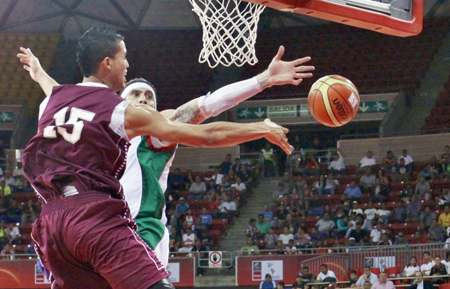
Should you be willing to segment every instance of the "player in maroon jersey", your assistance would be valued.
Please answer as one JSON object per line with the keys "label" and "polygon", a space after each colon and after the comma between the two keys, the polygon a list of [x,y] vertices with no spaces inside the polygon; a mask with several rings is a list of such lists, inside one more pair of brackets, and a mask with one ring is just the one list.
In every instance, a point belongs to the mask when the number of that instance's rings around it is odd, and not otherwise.
{"label": "player in maroon jersey", "polygon": [[77,58],[84,77],[82,84],[56,87],[40,115],[39,132],[29,143],[23,155],[25,174],[35,188],[43,206],[41,216],[34,224],[32,234],[36,249],[46,269],[51,272],[54,288],[172,288],[165,280],[167,273],[147,245],[136,235],[134,224],[129,218],[128,207],[124,201],[118,179],[123,172],[128,140],[139,135],[151,135],[165,141],[189,145],[214,147],[234,145],[247,141],[264,137],[289,153],[292,148],[287,142],[285,134],[287,130],[269,121],[250,124],[217,123],[199,126],[173,123],[151,108],[131,106],[114,92],[124,88],[127,67],[126,48],[122,37],[113,31],[94,27],[86,32],[79,41]]}

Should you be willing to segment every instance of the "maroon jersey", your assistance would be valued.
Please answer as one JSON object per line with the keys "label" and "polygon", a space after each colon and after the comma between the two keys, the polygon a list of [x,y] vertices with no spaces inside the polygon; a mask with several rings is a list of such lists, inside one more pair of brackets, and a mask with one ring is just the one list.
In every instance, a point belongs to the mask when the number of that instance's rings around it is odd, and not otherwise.
{"label": "maroon jersey", "polygon": [[126,153],[128,145],[127,138],[124,128],[124,113],[128,102],[124,100],[109,88],[92,84],[85,85],[67,85],[55,87],[46,107],[39,121],[39,133],[31,139],[23,154],[24,174],[37,191],[38,197],[42,202],[47,203],[63,197],[63,190],[69,186],[75,187],[79,193],[85,193],[91,191],[100,191],[119,198],[123,197],[119,179],[124,171]]}

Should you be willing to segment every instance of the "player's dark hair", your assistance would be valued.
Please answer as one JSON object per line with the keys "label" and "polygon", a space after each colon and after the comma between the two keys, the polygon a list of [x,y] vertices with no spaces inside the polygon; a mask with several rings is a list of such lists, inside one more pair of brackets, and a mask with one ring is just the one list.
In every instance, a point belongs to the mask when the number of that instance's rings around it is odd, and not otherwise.
{"label": "player's dark hair", "polygon": [[351,269],[350,274],[354,273],[352,274],[357,274],[356,270],[352,270]]}
{"label": "player's dark hair", "polygon": [[157,94],[157,92],[153,84],[147,80],[143,78],[135,78],[131,80],[126,83],[124,89],[128,86],[134,83],[145,83],[149,85],[153,89],[156,94]]}
{"label": "player's dark hair", "polygon": [[320,267],[323,267],[327,268],[327,265],[325,264],[321,264]]}
{"label": "player's dark hair", "polygon": [[104,27],[93,27],[85,32],[78,41],[77,52],[77,62],[84,77],[88,77],[97,72],[100,64],[106,56],[107,57],[114,58],[116,53],[119,51],[119,42],[124,40],[124,37],[115,31]]}

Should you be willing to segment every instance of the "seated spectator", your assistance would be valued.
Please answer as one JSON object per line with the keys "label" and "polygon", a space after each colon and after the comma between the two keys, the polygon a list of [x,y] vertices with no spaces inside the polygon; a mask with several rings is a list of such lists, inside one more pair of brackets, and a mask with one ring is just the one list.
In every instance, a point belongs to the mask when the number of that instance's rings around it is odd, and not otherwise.
{"label": "seated spectator", "polygon": [[231,169],[233,165],[233,163],[231,161],[231,154],[227,154],[224,161],[218,166],[219,170],[219,173],[223,175],[227,175]]}
{"label": "seated spectator", "polygon": [[322,174],[322,175],[319,176],[319,180],[315,181],[313,185],[313,189],[317,194],[322,195],[334,195],[335,193],[335,187],[338,185],[333,181],[335,180],[328,180],[326,176]]}
{"label": "seated spectator", "polygon": [[387,233],[382,233],[381,235],[381,239],[379,243],[376,245],[381,246],[392,246],[393,244],[389,237]]}
{"label": "seated spectator", "polygon": [[353,180],[352,180],[349,186],[347,186],[344,192],[345,195],[350,199],[355,199],[357,200],[361,198],[362,194],[361,190],[357,185],[356,187],[356,182]]}
{"label": "seated spectator", "polygon": [[422,176],[427,180],[433,179],[431,180],[437,179],[439,178],[442,172],[442,167],[437,158],[433,156],[430,161],[430,162],[424,169],[420,174]]}
{"label": "seated spectator", "polygon": [[264,219],[264,215],[260,214],[258,216],[258,222],[256,222],[256,228],[258,233],[258,235],[259,233],[262,238],[264,234],[268,233],[270,227],[270,222],[268,222]]}
{"label": "seated spectator", "polygon": [[288,244],[285,249],[285,253],[290,255],[294,254],[298,254],[297,249],[294,245],[294,240],[292,239],[290,239],[288,243]]}
{"label": "seated spectator", "polygon": [[288,213],[286,216],[286,220],[283,222],[282,227],[288,227],[290,233],[294,234],[297,232],[299,225],[299,223],[295,220],[293,218],[292,214]]}
{"label": "seated spectator", "polygon": [[301,273],[298,273],[296,277],[296,282],[292,284],[292,289],[304,289],[305,283],[303,282],[302,275]]}
{"label": "seated spectator", "polygon": [[22,209],[18,206],[17,201],[13,199],[7,209],[7,217],[10,223],[11,222],[20,223],[21,221],[22,213]]}
{"label": "seated spectator", "polygon": [[423,176],[422,175],[419,179],[419,181],[417,182],[415,190],[415,194],[418,195],[421,200],[430,200],[431,198],[430,188],[430,184],[427,182]]}
{"label": "seated spectator", "polygon": [[380,219],[377,224],[378,225],[375,225],[371,231],[370,236],[370,240],[372,245],[376,245],[380,242],[381,238],[381,234],[386,233],[386,231],[382,228],[382,224],[383,224],[382,220]]}
{"label": "seated spectator", "polygon": [[394,243],[394,245],[405,245],[409,244],[408,240],[405,237],[403,232],[399,232]]}
{"label": "seated spectator", "polygon": [[284,227],[283,229],[283,233],[279,235],[279,241],[280,239],[285,247],[292,238],[293,241],[294,237],[293,234],[289,232],[289,228],[288,227]]}
{"label": "seated spectator", "polygon": [[[430,274],[430,276],[439,276],[446,275],[448,274],[446,266],[442,263],[441,262],[440,256],[435,256],[434,261],[435,261],[435,265],[432,268]],[[447,283],[448,279],[449,278],[443,277],[434,277],[436,278],[431,278],[430,283],[433,284],[440,284]]]}
{"label": "seated spectator", "polygon": [[196,218],[197,217],[193,216],[192,211],[193,210],[189,209],[188,210],[184,216],[184,218],[183,216],[184,221],[183,223],[184,227],[192,227],[194,225]]}
{"label": "seated spectator", "polygon": [[240,173],[241,166],[241,162],[240,158],[236,158],[235,161],[235,163],[231,166],[231,170],[229,171],[233,171],[234,174],[236,174]]}
{"label": "seated spectator", "polygon": [[8,197],[6,198],[11,199],[12,195],[11,197],[12,190],[10,186],[5,184],[5,180],[1,180],[0,183],[0,192],[2,192],[3,197]]}
{"label": "seated spectator", "polygon": [[281,240],[278,240],[276,244],[276,248],[275,249],[277,254],[282,254],[283,256],[285,252],[284,251],[284,247],[285,247],[282,242]]}
{"label": "seated spectator", "polygon": [[[4,176],[5,185],[8,186],[14,187],[15,183],[15,178],[13,176],[11,171],[10,170],[6,170]],[[3,185],[2,186],[3,188]]]}
{"label": "seated spectator", "polygon": [[379,282],[377,275],[376,275],[370,271],[370,267],[364,267],[363,272],[363,274],[361,275],[356,283],[357,287],[362,287],[366,281],[368,281],[373,284],[377,282]]}
{"label": "seated spectator", "polygon": [[316,281],[316,277],[311,273],[310,272],[309,267],[304,266],[302,270],[302,277],[304,284],[307,284]]}
{"label": "seated spectator", "polygon": [[222,181],[222,179],[224,176],[225,175],[220,172],[222,170],[218,167],[215,167],[214,170],[214,175],[210,178],[206,178],[204,179],[208,181],[213,180],[215,182],[216,186],[217,186],[221,185]]}
{"label": "seated spectator", "polygon": [[231,196],[227,196],[227,200],[226,202],[222,202],[219,207],[220,213],[220,214],[223,218],[227,218],[230,222],[235,215],[236,217],[237,211],[237,206],[235,202],[231,200]]}
{"label": "seated spectator", "polygon": [[331,173],[335,175],[340,175],[345,174],[346,170],[345,169],[345,163],[344,156],[341,150],[342,149],[337,149],[337,154],[336,152],[333,156],[333,160],[330,163],[329,168]]}
{"label": "seated spectator", "polygon": [[364,242],[366,237],[367,238],[368,237],[368,233],[367,230],[361,228],[362,226],[362,224],[358,222],[356,223],[356,227],[353,231],[352,229],[349,236],[354,238],[356,243],[360,243],[362,239]]}
{"label": "seated spectator", "polygon": [[433,261],[429,252],[424,252],[423,257],[423,262],[421,266],[420,265],[420,270],[424,275],[425,276],[430,276],[431,270],[435,265],[436,265],[434,259]]}
{"label": "seated spectator", "polygon": [[439,219],[438,223],[442,226],[446,228],[450,226],[450,207],[449,205],[445,205],[444,208],[444,212],[439,215]]}
{"label": "seated spectator", "polygon": [[202,225],[207,226],[209,229],[211,225],[213,219],[211,214],[208,213],[206,208],[202,208],[202,214],[200,214],[198,218],[201,220]]}
{"label": "seated spectator", "polygon": [[356,215],[363,215],[364,213],[362,209],[360,208],[358,208],[358,203],[356,200],[352,202],[352,207],[349,211],[348,215],[350,216],[354,213],[356,218]]}
{"label": "seated spectator", "polygon": [[387,279],[387,275],[385,272],[381,272],[379,276],[379,282],[374,283],[371,288],[372,289],[395,289],[394,283],[392,281],[388,281]]}
{"label": "seated spectator", "polygon": [[24,174],[22,163],[20,160],[18,160],[15,168],[14,168],[12,176],[16,178],[20,176],[23,176]]}
{"label": "seated spectator", "polygon": [[192,170],[188,169],[186,178],[185,179],[185,183],[186,189],[189,189],[192,183],[195,183],[195,176],[194,178]]}
{"label": "seated spectator", "polygon": [[311,238],[311,242],[314,239],[321,242],[328,238],[328,234],[323,232],[318,231],[315,227],[312,227],[310,236]]}
{"label": "seated spectator", "polygon": [[[206,190],[207,192],[212,191],[216,192],[219,186],[215,184],[215,181],[213,180],[209,180],[207,184],[206,185]],[[207,199],[211,196],[208,193],[208,195],[204,197]]]}
{"label": "seated spectator", "polygon": [[395,171],[395,167],[397,163],[397,159],[394,155],[392,151],[388,151],[386,156],[383,158],[382,163],[382,170],[385,172],[393,172]]}
{"label": "seated spectator", "polygon": [[179,168],[175,168],[175,173],[171,175],[169,175],[169,182],[168,184],[169,190],[184,190],[185,188],[185,179],[181,172]]}
{"label": "seated spectator", "polygon": [[358,214],[356,216],[357,223],[363,224],[361,226],[362,229],[367,230],[368,234],[373,228],[373,224],[372,221],[374,220],[370,220],[366,218],[364,218],[364,215]]}
{"label": "seated spectator", "polygon": [[319,199],[319,195],[314,193],[313,198],[312,198],[305,202],[306,209],[308,214],[314,216],[319,216],[323,214],[324,212],[324,205],[323,201]]}
{"label": "seated spectator", "polygon": [[412,172],[414,169],[414,162],[411,156],[408,154],[406,149],[404,149],[402,150],[402,154],[399,158],[398,161],[399,164],[401,159],[404,159],[405,166],[406,166],[408,170]]}
{"label": "seated spectator", "polygon": [[275,212],[274,217],[272,221],[272,226],[276,227],[280,227],[285,220],[286,220],[288,212],[283,204],[280,204],[278,208]]}
{"label": "seated spectator", "polygon": [[367,210],[366,208],[364,211],[364,215],[366,219],[370,220],[374,220],[376,216],[378,210],[373,207],[373,202],[370,201],[368,204]]}
{"label": "seated spectator", "polygon": [[431,289],[436,288],[430,283],[432,282],[424,282],[423,278],[424,274],[421,272],[416,272],[414,281],[408,289],[416,289],[420,288],[427,289]]}
{"label": "seated spectator", "polygon": [[412,172],[411,167],[408,167],[405,163],[405,159],[403,158],[399,158],[399,161],[397,165],[396,166],[394,174],[394,179],[397,181],[407,181],[411,179],[411,176]]}
{"label": "seated spectator", "polygon": [[255,245],[253,239],[249,237],[248,239],[247,237],[247,244],[242,247],[240,251],[241,251],[241,254],[246,255],[250,255],[259,254],[260,251],[259,250],[258,246]]}
{"label": "seated spectator", "polygon": [[271,222],[273,218],[273,214],[272,209],[271,211],[268,205],[264,205],[263,207],[263,211],[262,211],[259,213],[263,215],[265,220]]}
{"label": "seated spectator", "polygon": [[404,202],[409,202],[410,199],[414,193],[415,187],[414,189],[410,181],[406,181],[402,190],[400,193],[401,193],[401,200]]}
{"label": "seated spectator", "polygon": [[296,234],[294,236],[294,243],[297,248],[304,248],[310,243],[311,239],[309,235],[300,227],[299,227]]}
{"label": "seated spectator", "polygon": [[289,193],[287,189],[285,188],[283,183],[279,183],[276,190],[273,191],[272,195],[272,199],[274,203],[274,204],[278,204],[281,200],[282,199],[284,194],[288,194]]}
{"label": "seated spectator", "polygon": [[316,224],[316,227],[318,227],[318,231],[326,234],[330,237],[330,233],[335,226],[335,222],[334,221],[330,219],[330,217],[328,213],[325,213],[321,219],[320,218]]}
{"label": "seated spectator", "polygon": [[373,174],[371,169],[370,168],[366,168],[363,176],[361,176],[360,181],[360,186],[362,191],[367,192],[372,192],[375,184],[375,180],[376,178],[375,174]]}
{"label": "seated spectator", "polygon": [[274,233],[274,229],[271,227],[270,226],[268,233],[264,235],[265,249],[274,249],[276,248],[276,244],[278,240],[278,235]]}
{"label": "seated spectator", "polygon": [[246,237],[251,238],[255,240],[257,236],[258,230],[256,227],[256,220],[253,218],[252,217],[249,221],[249,224],[246,229],[245,233]]}
{"label": "seated spectator", "polygon": [[[320,267],[320,268],[321,271],[317,277],[317,281],[322,282],[336,282],[337,280],[337,278],[334,272],[330,270],[328,270],[328,268],[326,264],[322,264]],[[335,279],[334,280],[334,281],[331,280]]]}
{"label": "seated spectator", "polygon": [[416,272],[420,272],[420,268],[417,263],[417,258],[415,257],[411,257],[408,265],[405,266],[403,274],[404,277],[415,277],[416,273]]}
{"label": "seated spectator", "polygon": [[7,260],[7,259],[14,260],[15,258],[15,253],[13,249],[12,249],[10,244],[5,244],[3,248],[0,252],[0,259]]}
{"label": "seated spectator", "polygon": [[32,199],[29,199],[26,204],[22,206],[21,211],[22,211],[21,222],[22,223],[30,222],[34,222],[36,220],[37,216],[37,210],[36,206],[34,206]]}
{"label": "seated spectator", "polygon": [[286,285],[285,284],[283,281],[279,281],[277,285],[277,289],[284,289]]}
{"label": "seated spectator", "polygon": [[[436,219],[436,215],[431,209],[429,206],[426,206],[424,211],[420,216],[420,221],[424,223],[426,227],[427,227],[431,226],[432,220],[435,219]],[[441,217],[439,217],[439,222],[441,221]],[[450,224],[448,225],[449,227],[450,225]],[[449,221],[450,223],[450,218]]]}
{"label": "seated spectator", "polygon": [[422,211],[423,211],[423,207],[422,203],[417,200],[416,196],[412,195],[411,200],[407,206],[407,221],[414,222],[415,222],[419,221],[419,217]]}
{"label": "seated spectator", "polygon": [[361,160],[359,163],[358,168],[355,172],[359,174],[364,173],[365,169],[369,168],[373,168],[376,164],[376,162],[375,157],[374,159],[371,151],[368,151],[365,157],[361,159]]}
{"label": "seated spectator", "polygon": [[393,216],[392,214],[391,219],[393,222],[397,222],[401,223],[405,222],[405,221],[407,217],[407,208],[406,208],[403,206],[398,206],[400,207],[395,207],[393,211]]}
{"label": "seated spectator", "polygon": [[182,197],[179,199],[179,203],[176,206],[176,212],[180,214],[180,215],[184,215],[188,210],[189,208],[189,204],[185,201],[184,197]]}
{"label": "seated spectator", "polygon": [[429,240],[432,242],[443,242],[445,237],[446,231],[440,224],[439,225],[435,219],[431,221],[433,222],[432,223],[428,230]]}
{"label": "seated spectator", "polygon": [[358,280],[358,278],[356,270],[350,270],[349,283],[347,284],[349,288],[350,287],[357,287],[356,284],[356,283]]}
{"label": "seated spectator", "polygon": [[[230,188],[231,188],[231,184],[236,183],[236,178],[239,176],[232,170],[230,170],[229,174],[223,177],[226,177],[226,183],[224,183],[224,178],[222,178],[222,182],[221,186],[225,186],[227,190]],[[242,178],[241,181],[242,183]]]}
{"label": "seated spectator", "polygon": [[291,203],[291,208],[295,207],[294,206],[293,204],[297,202],[300,198],[300,196],[296,187],[294,187],[291,192],[290,197],[292,204]]}
{"label": "seated spectator", "polygon": [[298,216],[306,216],[306,203],[305,198],[301,197],[295,202],[293,202],[292,207],[292,211],[293,215]]}
{"label": "seated spectator", "polygon": [[232,184],[231,187],[232,188],[233,188],[239,191],[240,192],[242,192],[246,190],[246,185],[243,183],[242,182],[240,177],[237,177],[236,179],[236,183]]}
{"label": "seated spectator", "polygon": [[203,197],[206,192],[206,186],[204,182],[202,182],[200,176],[196,176],[195,178],[195,182],[191,184],[189,191],[190,191],[188,198],[194,200],[198,200],[203,199]]}
{"label": "seated spectator", "polygon": [[179,250],[181,243],[181,239],[180,235],[179,235],[176,227],[174,226],[172,227],[171,227],[169,239],[169,248],[170,252],[176,252]]}
{"label": "seated spectator", "polygon": [[288,191],[292,189],[294,186],[294,184],[288,172],[285,172],[281,181],[280,181]]}
{"label": "seated spectator", "polygon": [[422,234],[419,232],[415,232],[414,237],[411,241],[411,244],[423,244],[428,243],[428,238],[424,235],[426,234]]}
{"label": "seated spectator", "polygon": [[187,227],[185,232],[182,237],[182,246],[179,250],[179,252],[188,253],[193,249],[194,244],[197,239],[197,237],[193,232],[191,227]]}
{"label": "seated spectator", "polygon": [[272,281],[272,276],[270,274],[266,274],[265,276],[265,280],[260,283],[259,289],[276,289],[277,287],[277,285],[275,281]]}
{"label": "seated spectator", "polygon": [[344,215],[336,221],[337,229],[338,227],[339,237],[341,237],[345,236],[346,233],[349,228],[349,220],[347,215]]}
{"label": "seated spectator", "polygon": [[442,175],[443,178],[448,179],[450,175],[450,159],[447,158],[446,161],[441,163],[441,167]]}

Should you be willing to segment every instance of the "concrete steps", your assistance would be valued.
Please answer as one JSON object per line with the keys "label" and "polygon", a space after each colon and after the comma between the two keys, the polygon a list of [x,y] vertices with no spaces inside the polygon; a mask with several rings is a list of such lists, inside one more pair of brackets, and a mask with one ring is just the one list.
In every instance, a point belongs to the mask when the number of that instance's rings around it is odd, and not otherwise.
{"label": "concrete steps", "polygon": [[257,219],[259,212],[262,211],[264,205],[266,204],[270,205],[272,202],[271,196],[278,183],[279,178],[265,178],[254,191],[253,195],[249,198],[246,206],[240,209],[240,214],[239,218],[235,218],[235,224],[227,230],[227,234],[223,240],[222,239],[220,250],[225,251],[236,251],[246,244],[245,231],[251,218]]}

